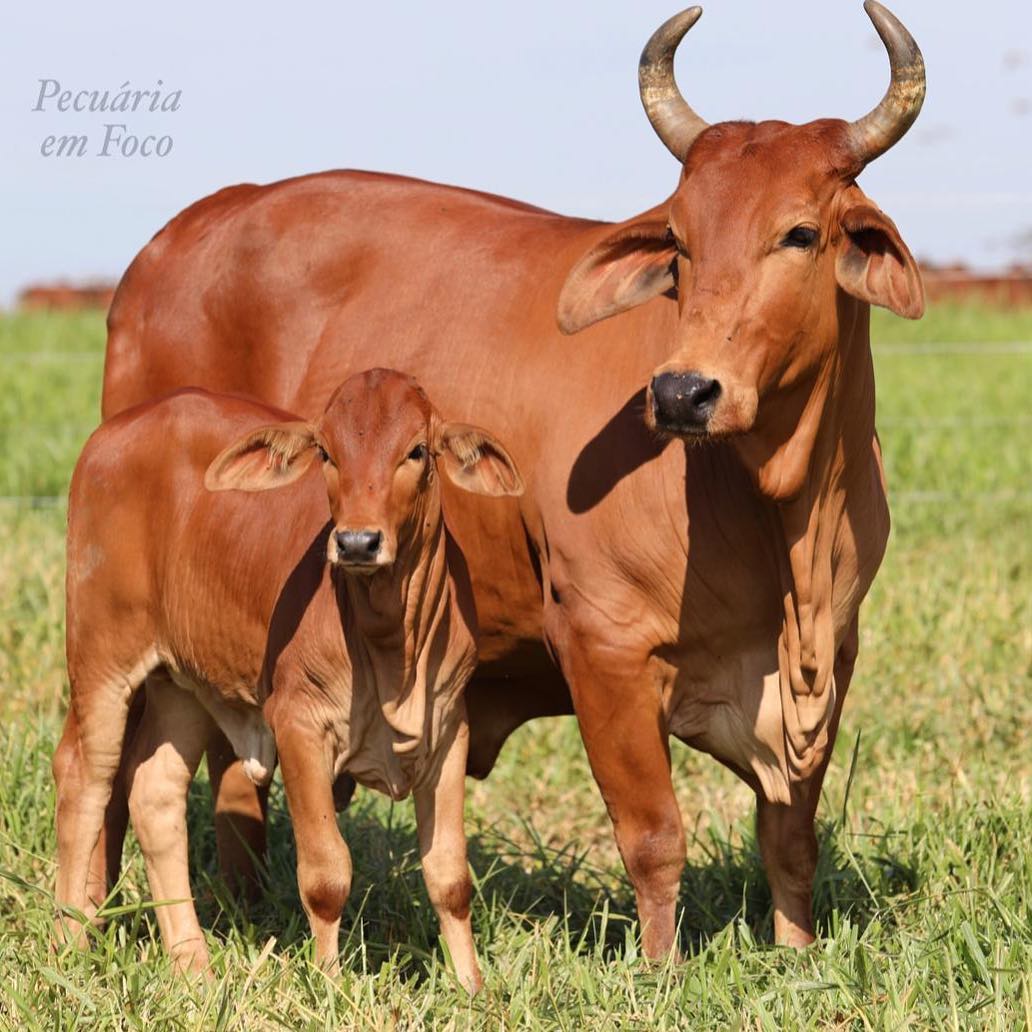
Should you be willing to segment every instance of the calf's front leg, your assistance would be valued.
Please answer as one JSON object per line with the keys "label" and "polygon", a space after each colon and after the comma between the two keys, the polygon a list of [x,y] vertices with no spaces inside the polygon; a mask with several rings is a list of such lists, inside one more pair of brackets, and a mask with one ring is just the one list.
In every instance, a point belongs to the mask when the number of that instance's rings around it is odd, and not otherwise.
{"label": "calf's front leg", "polygon": [[470,908],[472,888],[468,865],[464,820],[465,775],[469,734],[465,714],[450,732],[452,741],[441,744],[444,750],[436,774],[414,790],[417,830],[424,878],[430,900],[438,917],[442,935],[451,955],[459,981],[472,994],[478,991],[482,983],[471,927]]}
{"label": "calf's front leg", "polygon": [[317,963],[333,975],[339,974],[339,955],[338,940],[341,915],[350,893],[352,870],[350,854],[337,826],[333,789],[333,775],[324,737],[312,729],[292,726],[275,732],[282,774],[297,846],[297,874],[300,896],[315,939]]}

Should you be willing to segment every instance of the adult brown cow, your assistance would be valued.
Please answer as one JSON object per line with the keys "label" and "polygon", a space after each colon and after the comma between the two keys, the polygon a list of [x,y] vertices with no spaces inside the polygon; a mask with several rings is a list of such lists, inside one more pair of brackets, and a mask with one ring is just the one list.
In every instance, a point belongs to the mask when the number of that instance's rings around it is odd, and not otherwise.
{"label": "adult brown cow", "polygon": [[660,205],[617,226],[569,218],[479,193],[382,175],[337,172],[223,190],[181,213],[140,253],[124,277],[110,314],[104,415],[186,383],[247,394],[313,417],[332,385],[354,369],[385,362],[416,375],[450,419],[476,417],[510,444],[528,485],[519,503],[457,514],[455,533],[471,565],[483,637],[481,670],[470,690],[471,772],[486,775],[505,736],[527,718],[574,709],[637,898],[645,954],[658,958],[675,944],[675,908],[686,843],[670,776],[669,734],[718,757],[756,789],[759,839],[773,895],[776,939],[796,946],[812,941],[811,891],[816,855],[813,816],[857,650],[857,612],[883,555],[889,522],[874,417],[869,303],[915,318],[924,309],[920,273],[891,221],[864,196],[854,178],[907,131],[924,100],[924,64],[915,42],[890,12],[871,0],[865,6],[890,55],[892,82],[879,106],[858,121],[705,123],[681,97],[672,74],[674,49],[702,12],[694,7],[665,22],[644,49],[640,70],[641,97],[656,132],[683,167],[676,191]]}

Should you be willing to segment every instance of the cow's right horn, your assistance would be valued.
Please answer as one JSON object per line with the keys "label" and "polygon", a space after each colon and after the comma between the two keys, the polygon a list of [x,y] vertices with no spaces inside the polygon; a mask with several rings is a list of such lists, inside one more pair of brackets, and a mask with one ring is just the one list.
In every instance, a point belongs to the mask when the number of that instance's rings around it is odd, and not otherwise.
{"label": "cow's right horn", "polygon": [[866,0],[864,7],[884,44],[889,56],[891,72],[890,84],[882,100],[875,109],[850,125],[850,136],[857,158],[865,165],[887,151],[906,133],[920,112],[926,92],[925,67],[921,51],[908,31],[896,17],[876,0]]}
{"label": "cow's right horn", "polygon": [[694,6],[671,17],[652,35],[642,52],[639,63],[639,85],[641,99],[650,122],[662,142],[679,161],[683,162],[694,140],[709,125],[686,102],[676,84],[673,72],[674,55],[681,40],[702,14],[702,7]]}

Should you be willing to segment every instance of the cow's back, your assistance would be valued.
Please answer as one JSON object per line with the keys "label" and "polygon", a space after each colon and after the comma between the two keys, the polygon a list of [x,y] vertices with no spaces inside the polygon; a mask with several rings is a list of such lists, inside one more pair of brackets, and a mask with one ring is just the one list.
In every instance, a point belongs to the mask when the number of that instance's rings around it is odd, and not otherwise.
{"label": "cow's back", "polygon": [[[526,343],[499,325],[496,338],[485,330],[509,312],[525,323],[542,281],[549,283],[542,261],[592,225],[498,197],[401,177],[357,172],[328,172],[261,186],[248,184],[227,188],[188,207],[161,230],[137,256],[120,283],[109,314],[103,401],[103,417],[184,386],[242,394],[315,418],[321,410],[332,385],[360,368],[384,363],[425,376],[427,349],[468,362],[471,356],[458,337],[470,336],[482,358],[498,359],[499,341],[517,357]],[[553,297],[545,302],[550,333],[556,335]]]}

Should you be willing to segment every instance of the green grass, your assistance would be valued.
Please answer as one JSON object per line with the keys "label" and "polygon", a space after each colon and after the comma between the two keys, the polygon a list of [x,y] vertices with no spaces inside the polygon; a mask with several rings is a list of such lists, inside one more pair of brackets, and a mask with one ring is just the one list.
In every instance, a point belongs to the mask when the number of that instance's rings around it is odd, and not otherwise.
{"label": "green grass", "polygon": [[[752,835],[752,794],[710,759],[674,744],[675,780],[691,842],[682,891],[682,941],[690,957],[679,967],[649,967],[638,959],[633,901],[572,720],[537,721],[515,734],[489,781],[470,784],[468,831],[476,885],[473,919],[486,977],[485,991],[470,1003],[453,987],[419,874],[411,806],[361,792],[341,823],[355,858],[355,884],[342,935],[343,976],[332,983],[314,967],[294,879],[292,838],[280,791],[273,798],[269,889],[262,903],[242,914],[218,884],[204,774],[193,789],[190,813],[193,881],[216,972],[212,985],[174,980],[162,954],[138,850],[131,844],[120,899],[125,906],[85,954],[49,949],[54,856],[53,793],[49,763],[66,696],[62,641],[64,509],[5,499],[0,508],[5,545],[0,558],[0,964],[0,1027],[21,1028],[570,1028],[1012,1028],[1032,1026],[1032,712],[1029,566],[1032,505],[1032,354],[1018,349],[923,350],[919,344],[1032,341],[1032,313],[950,307],[912,325],[875,313],[880,426],[893,499],[894,528],[888,555],[865,609],[860,659],[823,800],[816,907],[823,940],[800,955],[771,946],[770,899]],[[96,418],[104,337],[100,318],[17,317],[0,319],[0,496],[61,496],[78,449]]]}

